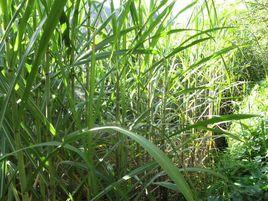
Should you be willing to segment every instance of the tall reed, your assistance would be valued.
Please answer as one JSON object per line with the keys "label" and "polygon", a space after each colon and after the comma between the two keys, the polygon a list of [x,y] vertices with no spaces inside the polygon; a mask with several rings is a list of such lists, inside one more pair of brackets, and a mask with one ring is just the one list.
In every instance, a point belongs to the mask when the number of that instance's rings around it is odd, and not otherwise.
{"label": "tall reed", "polygon": [[[187,200],[198,200],[198,187],[188,171],[205,171],[218,176],[222,176],[210,170],[204,170],[209,152],[207,145],[211,140],[212,125],[225,121],[237,120],[252,117],[248,115],[233,115],[218,117],[224,99],[231,99],[226,94],[243,84],[235,81],[230,72],[235,64],[233,54],[237,47],[232,41],[234,29],[225,25],[225,16],[218,15],[214,0],[202,0],[193,2],[179,12],[173,12],[175,1],[162,0],[158,1],[151,0],[149,6],[142,0],[121,0],[119,8],[115,8],[115,1],[46,0],[0,1],[1,12],[0,57],[0,102],[1,106],[0,119],[1,142],[0,155],[0,199],[5,200],[118,200],[140,199],[147,197],[153,200],[159,198],[158,188],[163,187],[174,193],[170,196],[182,195]],[[180,20],[180,15],[189,10],[193,13],[186,25],[173,23]]]}

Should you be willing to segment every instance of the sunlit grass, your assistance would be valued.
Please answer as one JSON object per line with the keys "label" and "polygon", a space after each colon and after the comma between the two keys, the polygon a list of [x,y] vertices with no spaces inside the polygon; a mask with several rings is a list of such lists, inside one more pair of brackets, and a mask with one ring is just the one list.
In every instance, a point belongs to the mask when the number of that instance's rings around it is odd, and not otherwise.
{"label": "sunlit grass", "polygon": [[[201,1],[191,2],[175,14],[174,9],[175,1],[150,1],[150,6],[142,1],[127,0],[121,1],[118,8],[111,2],[52,0],[43,1],[33,0],[1,1],[0,78],[0,143],[0,200],[139,200],[145,197],[154,200],[164,195],[167,190],[173,192],[172,196],[182,196],[187,200],[198,200],[200,187],[195,181],[199,171],[219,177],[223,175],[206,168],[209,162],[213,162],[209,156],[213,141],[214,124],[253,117],[249,115],[233,115],[223,112],[224,103],[239,99],[245,82],[236,80],[232,72],[236,64],[235,55],[239,48],[234,41],[235,29],[226,23],[226,16],[219,14],[214,1]],[[176,24],[184,13],[192,11],[186,26]],[[206,177],[200,177],[199,182],[206,182]]]}

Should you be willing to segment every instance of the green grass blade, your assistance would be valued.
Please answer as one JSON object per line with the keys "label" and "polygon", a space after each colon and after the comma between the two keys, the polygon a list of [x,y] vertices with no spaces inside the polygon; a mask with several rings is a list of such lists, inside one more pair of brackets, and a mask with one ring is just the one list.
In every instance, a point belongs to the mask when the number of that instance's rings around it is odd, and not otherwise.
{"label": "green grass blade", "polygon": [[206,127],[213,124],[225,122],[237,120],[241,120],[251,118],[258,117],[258,115],[248,114],[230,114],[232,115],[228,115],[216,116],[206,120],[200,121],[192,125],[187,126],[178,133],[180,133],[193,128]]}
{"label": "green grass blade", "polygon": [[55,0],[53,4],[50,12],[47,19],[46,24],[45,22],[44,32],[42,36],[40,41],[39,46],[35,59],[33,63],[32,69],[28,79],[27,80],[26,89],[25,87],[23,98],[23,103],[27,102],[31,88],[34,82],[35,78],[37,74],[39,65],[46,51],[49,44],[50,39],[56,26],[59,21],[59,18],[64,7],[67,2],[67,0],[60,0],[62,1]]}

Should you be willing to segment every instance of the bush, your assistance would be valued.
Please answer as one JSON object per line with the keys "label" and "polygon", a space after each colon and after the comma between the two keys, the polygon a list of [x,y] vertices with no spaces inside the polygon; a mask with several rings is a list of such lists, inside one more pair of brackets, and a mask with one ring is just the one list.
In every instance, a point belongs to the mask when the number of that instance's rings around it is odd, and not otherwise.
{"label": "bush", "polygon": [[232,124],[230,131],[238,134],[240,141],[232,139],[229,139],[229,143],[230,147],[228,151],[219,157],[219,161],[216,165],[217,171],[222,173],[228,180],[228,182],[221,181],[217,182],[208,189],[210,195],[216,194],[214,196],[210,196],[210,200],[255,200],[253,201],[262,200],[268,200],[268,187],[267,183],[268,177],[268,120],[268,105],[267,94],[268,96],[267,80],[261,82],[255,86],[250,94],[241,104],[238,113],[251,113],[260,115],[260,117],[248,120],[242,120],[237,124]]}

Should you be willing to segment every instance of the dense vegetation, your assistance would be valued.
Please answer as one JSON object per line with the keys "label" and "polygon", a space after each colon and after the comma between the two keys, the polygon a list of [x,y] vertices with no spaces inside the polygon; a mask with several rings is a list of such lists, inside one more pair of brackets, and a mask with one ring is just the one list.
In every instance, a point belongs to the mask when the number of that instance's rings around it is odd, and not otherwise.
{"label": "dense vegetation", "polygon": [[268,0],[250,0],[246,2],[224,4],[220,1],[206,0],[190,1],[187,6],[176,11],[175,1],[161,0],[121,0],[119,8],[115,7],[115,1],[69,0],[0,0],[0,165],[0,201],[57,200],[256,200],[268,200],[268,180],[267,89],[268,45],[267,22]]}

